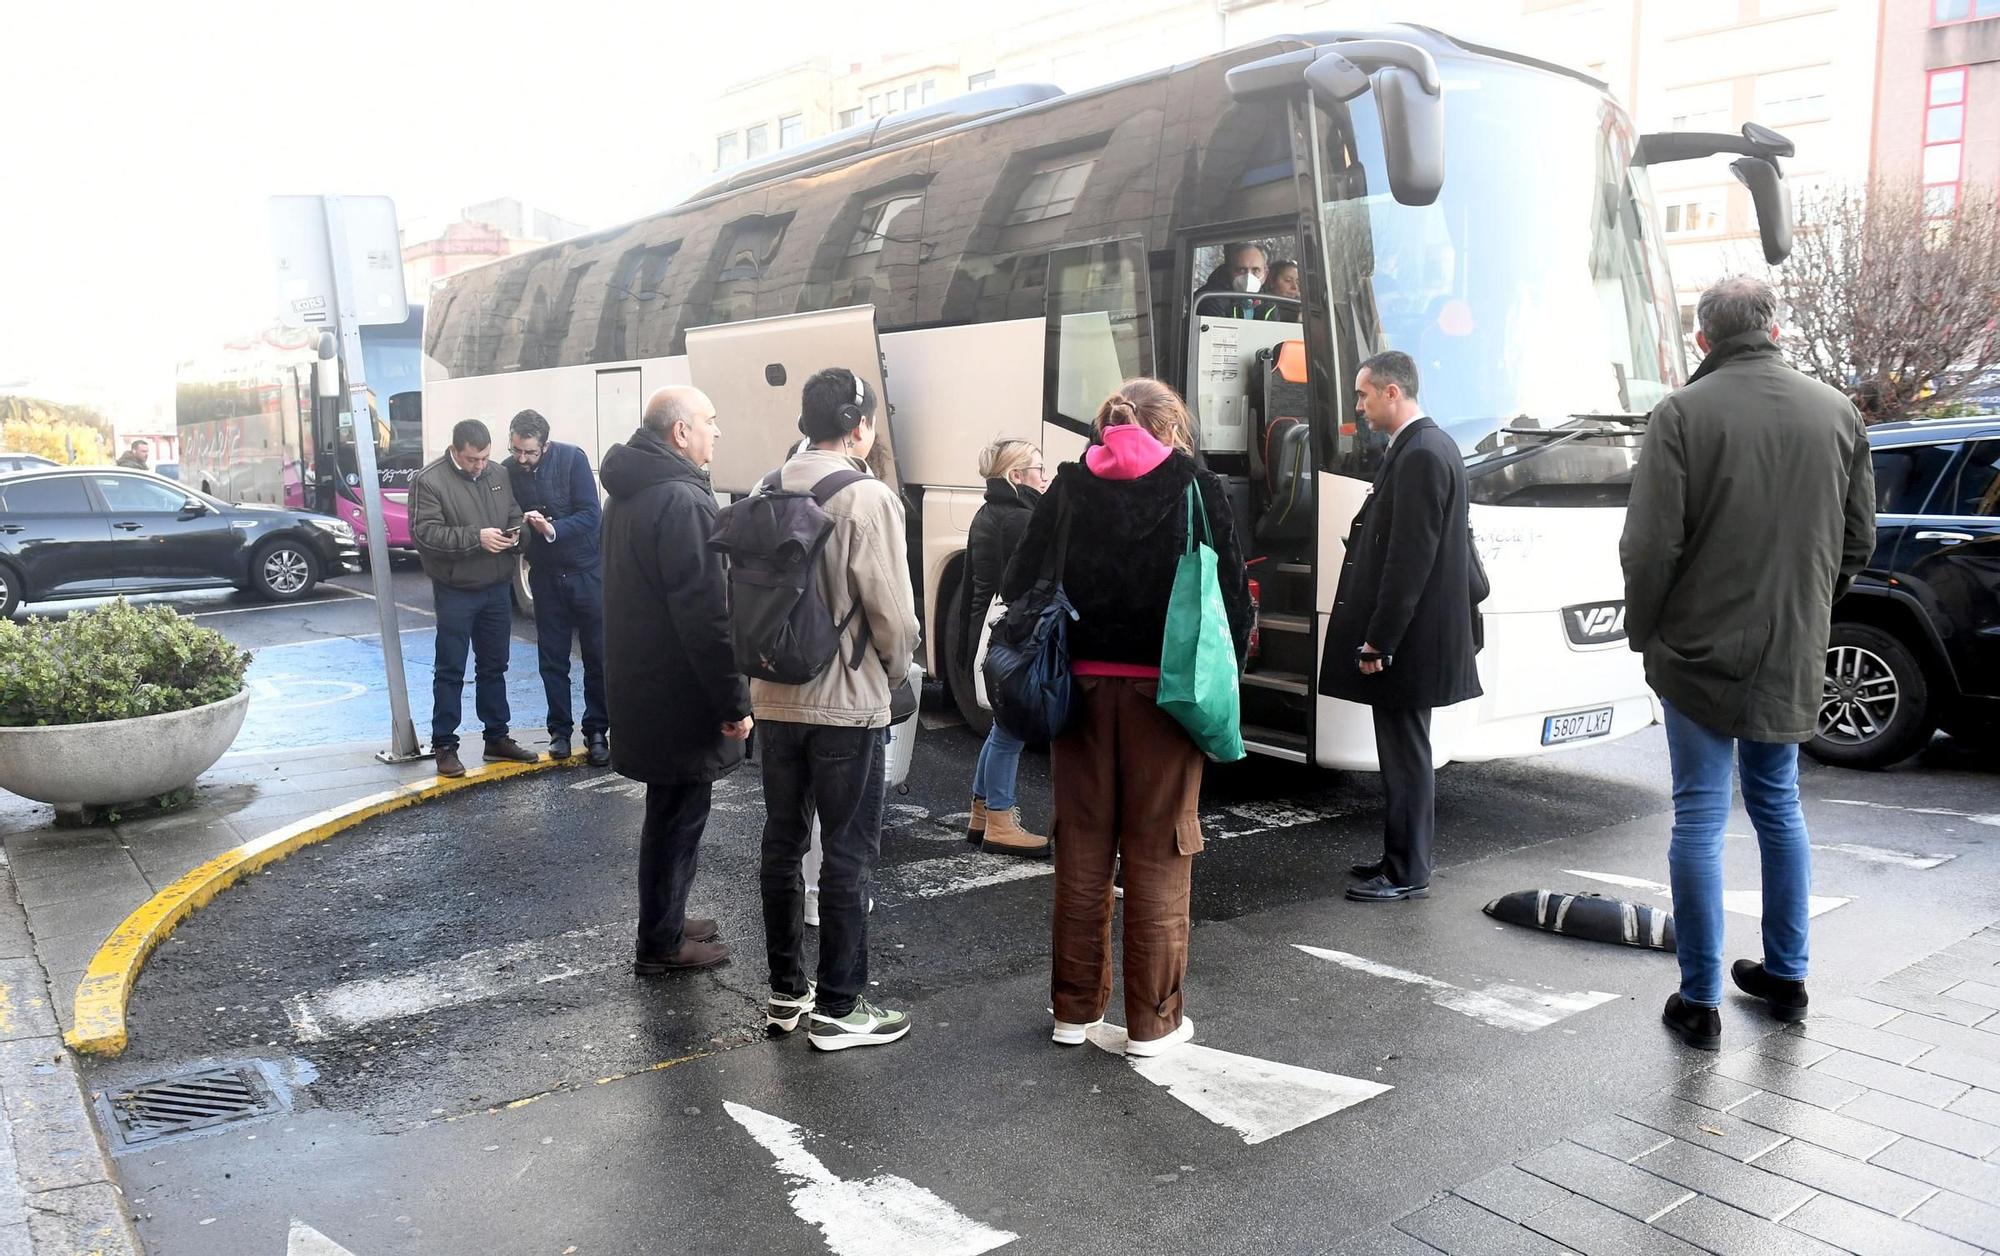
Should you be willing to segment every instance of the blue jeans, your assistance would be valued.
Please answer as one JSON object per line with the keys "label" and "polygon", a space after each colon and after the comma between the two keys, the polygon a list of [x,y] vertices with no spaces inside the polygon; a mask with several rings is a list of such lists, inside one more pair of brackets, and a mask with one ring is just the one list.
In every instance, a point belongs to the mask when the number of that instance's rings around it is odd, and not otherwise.
{"label": "blue jeans", "polygon": [[973,795],[985,802],[989,810],[1010,811],[1016,804],[1016,783],[1018,766],[1024,743],[1003,730],[996,720],[992,726],[978,756],[972,787]]}
{"label": "blue jeans", "polygon": [[510,584],[504,582],[484,590],[458,590],[433,581],[434,607],[437,618],[433,692],[432,749],[457,748],[468,647],[475,657],[475,708],[488,742],[508,737],[510,714],[504,676],[509,662],[512,609]]}
{"label": "blue jeans", "polygon": [[1757,835],[1762,865],[1762,927],[1765,971],[1777,978],[1802,982],[1807,976],[1810,869],[1810,848],[1797,791],[1798,746],[1731,739],[1701,725],[1667,705],[1666,719],[1675,812],[1669,858],[1683,1001],[1706,1007],[1720,1006],[1724,925],[1722,847],[1732,796],[1732,758],[1739,762],[1745,806]]}
{"label": "blue jeans", "polygon": [[570,670],[572,637],[576,639],[582,656],[584,703],[581,731],[586,738],[608,731],[603,669],[603,623],[601,570],[564,571],[537,567],[529,569],[537,632],[539,668],[548,705],[547,729],[552,737],[567,737],[573,731]]}

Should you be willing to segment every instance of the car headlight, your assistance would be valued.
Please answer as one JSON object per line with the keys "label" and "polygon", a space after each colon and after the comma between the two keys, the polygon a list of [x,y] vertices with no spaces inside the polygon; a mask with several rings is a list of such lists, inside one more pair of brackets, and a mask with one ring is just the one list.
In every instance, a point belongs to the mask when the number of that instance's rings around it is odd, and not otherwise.
{"label": "car headlight", "polygon": [[345,542],[354,542],[357,536],[351,526],[343,520],[323,517],[315,517],[306,521],[312,526],[329,533],[338,540]]}

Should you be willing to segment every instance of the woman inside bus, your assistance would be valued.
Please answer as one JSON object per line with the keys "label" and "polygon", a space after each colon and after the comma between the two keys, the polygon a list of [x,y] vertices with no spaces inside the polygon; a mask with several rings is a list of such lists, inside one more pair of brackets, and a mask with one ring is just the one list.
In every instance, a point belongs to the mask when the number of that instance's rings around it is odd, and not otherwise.
{"label": "woman inside bus", "polygon": [[1203,846],[1197,811],[1204,757],[1178,723],[1156,704],[1165,621],[1176,565],[1189,543],[1189,488],[1198,488],[1240,666],[1251,622],[1245,568],[1224,486],[1193,459],[1189,414],[1178,395],[1157,380],[1137,377],[1105,400],[1095,419],[1095,442],[1081,461],[1063,465],[1032,519],[999,589],[1002,600],[1018,599],[1035,582],[1055,537],[1058,515],[1067,505],[1070,539],[1060,579],[1078,614],[1068,636],[1080,710],[1073,727],[1053,744],[1055,871],[1052,982],[1055,1043],[1075,1046],[1104,1014],[1111,994],[1110,947],[1114,860],[1122,862],[1124,897],[1124,1006],[1128,1055],[1155,1056],[1192,1037],[1193,1025],[1182,1013],[1188,948],[1191,859]]}
{"label": "woman inside bus", "polygon": [[[985,501],[970,525],[968,543],[971,590],[970,640],[977,641],[999,583],[1047,483],[1042,451],[1025,439],[1005,438],[988,445],[981,453],[978,471],[985,482]],[[1050,840],[1022,828],[1014,791],[1023,743],[993,723],[979,756],[972,785],[973,796],[967,838],[989,852],[1029,857],[1046,857]]]}

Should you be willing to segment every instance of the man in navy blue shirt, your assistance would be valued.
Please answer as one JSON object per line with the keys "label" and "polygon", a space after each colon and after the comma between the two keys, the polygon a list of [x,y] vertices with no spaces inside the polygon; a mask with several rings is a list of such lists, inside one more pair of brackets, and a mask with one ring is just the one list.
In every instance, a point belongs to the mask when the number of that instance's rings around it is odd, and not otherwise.
{"label": "man in navy blue shirt", "polygon": [[533,596],[540,669],[547,699],[551,757],[562,759],[573,753],[570,660],[572,638],[579,643],[584,673],[582,732],[590,765],[609,765],[608,723],[603,674],[603,598],[599,533],[601,512],[597,486],[583,451],[549,439],[549,423],[532,408],[516,414],[509,425],[512,457],[508,464],[514,494],[523,512],[530,590]]}

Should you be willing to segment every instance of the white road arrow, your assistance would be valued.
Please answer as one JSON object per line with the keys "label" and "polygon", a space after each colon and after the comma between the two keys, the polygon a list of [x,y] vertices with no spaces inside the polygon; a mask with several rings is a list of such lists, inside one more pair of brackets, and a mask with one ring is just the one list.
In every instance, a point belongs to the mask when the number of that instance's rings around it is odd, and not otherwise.
{"label": "white road arrow", "polygon": [[295,1218],[291,1221],[286,1252],[287,1256],[355,1256],[350,1250],[335,1242],[304,1222]]}
{"label": "white road arrow", "polygon": [[[1231,1053],[1188,1042],[1159,1057],[1127,1057],[1135,1071],[1211,1121],[1237,1132],[1247,1144],[1258,1144],[1390,1091],[1389,1085]],[[1087,1031],[1090,1042],[1117,1056],[1125,1054],[1126,1032],[1122,1027],[1101,1023]]]}
{"label": "white road arrow", "polygon": [[[1564,873],[1626,888],[1646,890],[1660,897],[1671,898],[1671,887],[1654,881],[1621,875],[1565,868]],[[1762,891],[1746,890],[1724,890],[1723,895],[1724,910],[1753,918],[1761,918]],[[1815,917],[1846,905],[1854,900],[1850,897],[1808,895],[1809,917]]]}
{"label": "white road arrow", "polygon": [[778,1171],[793,1182],[789,1204],[801,1219],[818,1227],[833,1256],[976,1256],[1012,1242],[1019,1236],[972,1220],[933,1193],[901,1177],[880,1175],[855,1182],[839,1177],[805,1147],[809,1132],[787,1121],[735,1102],[724,1102],[725,1110],[774,1158]]}

